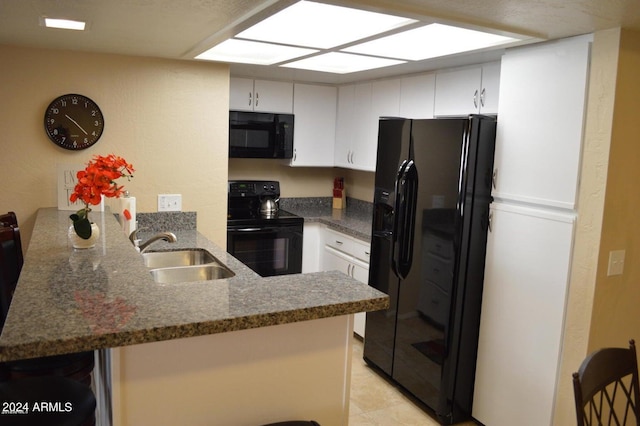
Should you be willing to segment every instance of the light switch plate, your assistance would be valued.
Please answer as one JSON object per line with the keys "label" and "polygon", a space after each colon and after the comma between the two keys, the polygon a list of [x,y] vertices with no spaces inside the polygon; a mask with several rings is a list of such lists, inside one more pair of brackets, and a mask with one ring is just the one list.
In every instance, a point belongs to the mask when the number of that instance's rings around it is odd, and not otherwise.
{"label": "light switch plate", "polygon": [[624,270],[625,250],[614,250],[610,251],[609,258],[607,276],[622,275]]}
{"label": "light switch plate", "polygon": [[157,211],[159,212],[178,211],[182,211],[182,203],[181,194],[158,194],[158,200]]}

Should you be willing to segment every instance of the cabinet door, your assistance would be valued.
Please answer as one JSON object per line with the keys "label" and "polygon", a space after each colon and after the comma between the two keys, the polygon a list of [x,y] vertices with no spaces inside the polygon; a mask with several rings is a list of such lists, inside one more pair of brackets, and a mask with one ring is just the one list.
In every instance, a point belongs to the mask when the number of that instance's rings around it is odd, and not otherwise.
{"label": "cabinet door", "polygon": [[583,126],[588,78],[590,43],[587,37],[578,37],[507,51],[502,60],[499,108],[494,167],[497,171],[496,188],[493,192],[494,197],[571,209],[575,206],[579,176]]}
{"label": "cabinet door", "polygon": [[240,78],[230,77],[230,86],[229,109],[232,110],[253,111],[253,93],[254,89],[253,87],[254,83],[253,79]]}
{"label": "cabinet door", "polygon": [[375,167],[377,150],[377,127],[372,124],[372,83],[360,83],[355,85],[354,94],[354,108],[353,123],[355,130],[352,140],[351,149],[351,154],[349,160],[350,168],[369,171],[375,171]]}
{"label": "cabinet door", "polygon": [[302,273],[308,273],[319,272],[321,269],[320,261],[321,257],[321,225],[318,223],[305,223],[303,233],[303,250]]}
{"label": "cabinet door", "polygon": [[[351,271],[352,277],[361,282],[368,285],[368,279],[369,271],[368,264],[354,259],[352,262]],[[354,332],[363,338],[365,337],[366,319],[366,312],[361,312],[354,315]]]}
{"label": "cabinet door", "polygon": [[355,90],[355,85],[347,85],[338,87],[338,102],[336,124],[336,137],[334,151],[334,165],[338,167],[350,168],[349,158],[351,153],[351,146],[355,131],[354,126]]}
{"label": "cabinet door", "polygon": [[498,114],[500,83],[500,74],[501,66],[500,62],[494,62],[492,63],[483,64],[482,69],[482,82],[480,96],[480,105],[479,112],[483,114]]}
{"label": "cabinet door", "polygon": [[351,276],[351,258],[347,255],[330,247],[326,246],[325,245],[324,250],[322,269],[324,271],[330,271],[334,270],[339,271]]}
{"label": "cabinet door", "polygon": [[254,85],[254,111],[281,113],[293,113],[293,83],[259,80],[255,80]]}
{"label": "cabinet door", "polygon": [[315,166],[334,167],[334,153],[336,125],[337,91],[335,87],[328,86],[297,84],[294,87],[294,112],[295,116],[294,131],[294,156],[290,164],[294,166]]}
{"label": "cabinet door", "polygon": [[474,67],[440,72],[436,74],[435,103],[434,112],[434,116],[461,116],[476,113],[478,112],[482,72],[482,67]]}
{"label": "cabinet door", "polygon": [[371,86],[371,114],[373,130],[377,139],[378,122],[381,117],[398,117],[400,108],[400,79],[374,81]]}
{"label": "cabinet door", "polygon": [[428,119],[433,118],[434,114],[435,84],[435,73],[401,78],[399,117],[415,119]]}
{"label": "cabinet door", "polygon": [[573,215],[493,203],[492,208],[492,230],[488,235],[473,411],[472,416],[484,424],[495,426],[530,425],[551,425],[559,367],[566,296],[569,278],[574,222]]}

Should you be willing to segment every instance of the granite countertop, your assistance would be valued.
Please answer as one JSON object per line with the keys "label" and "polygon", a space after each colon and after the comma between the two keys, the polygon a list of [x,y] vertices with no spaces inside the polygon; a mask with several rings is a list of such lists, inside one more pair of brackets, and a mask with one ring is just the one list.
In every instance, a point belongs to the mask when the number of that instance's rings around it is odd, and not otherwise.
{"label": "granite countertop", "polygon": [[[262,278],[195,230],[177,231],[178,242],[171,244],[162,242],[151,246],[148,251],[189,247],[199,247],[209,251],[237,275],[229,279],[175,284],[156,284],[142,260],[110,212],[92,212],[92,218],[100,226],[101,236],[95,248],[84,250],[73,250],[66,236],[69,225],[68,212],[46,207],[39,210],[20,278],[0,340],[0,361],[52,355],[226,332],[384,309],[388,307],[388,296],[339,272],[300,274]],[[148,235],[141,234],[143,241]]]}
{"label": "granite countertop", "polygon": [[355,199],[347,198],[347,209],[333,209],[330,196],[322,198],[295,198],[283,199],[279,202],[281,208],[304,218],[306,222],[318,222],[326,225],[333,229],[343,233],[365,241],[370,243],[371,237],[372,211],[372,204]]}

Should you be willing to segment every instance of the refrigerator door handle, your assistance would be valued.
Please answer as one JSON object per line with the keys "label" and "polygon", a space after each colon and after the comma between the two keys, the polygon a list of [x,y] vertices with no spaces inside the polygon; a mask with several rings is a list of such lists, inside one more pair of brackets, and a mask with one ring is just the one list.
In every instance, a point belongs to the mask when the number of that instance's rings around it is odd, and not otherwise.
{"label": "refrigerator door handle", "polygon": [[415,214],[417,202],[417,195],[418,177],[416,168],[413,160],[409,160],[401,169],[401,176],[397,182],[397,191],[394,233],[393,260],[393,267],[394,271],[399,278],[405,279],[411,270],[412,262],[415,221]]}

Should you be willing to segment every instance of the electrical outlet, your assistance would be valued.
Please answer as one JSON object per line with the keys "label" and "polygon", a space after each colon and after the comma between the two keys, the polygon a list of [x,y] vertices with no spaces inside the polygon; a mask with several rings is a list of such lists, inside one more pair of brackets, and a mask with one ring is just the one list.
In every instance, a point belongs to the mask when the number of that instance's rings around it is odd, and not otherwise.
{"label": "electrical outlet", "polygon": [[158,203],[157,210],[158,212],[177,211],[182,211],[182,201],[181,194],[158,194]]}
{"label": "electrical outlet", "polygon": [[622,275],[624,270],[625,250],[613,250],[615,251],[610,251],[608,267],[607,275],[609,276],[618,275]]}

